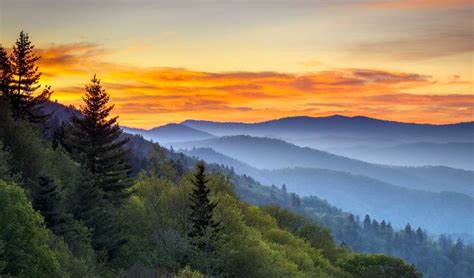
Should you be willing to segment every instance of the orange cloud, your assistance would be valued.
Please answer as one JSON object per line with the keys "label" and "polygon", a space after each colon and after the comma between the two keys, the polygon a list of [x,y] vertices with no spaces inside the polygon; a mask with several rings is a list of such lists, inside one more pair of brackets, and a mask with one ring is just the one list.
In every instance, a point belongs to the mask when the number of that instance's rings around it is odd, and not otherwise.
{"label": "orange cloud", "polygon": [[437,84],[430,76],[421,74],[356,68],[314,72],[305,74],[299,74],[272,72],[203,72],[177,68],[142,68],[103,62],[102,57],[107,56],[107,51],[90,44],[69,44],[67,45],[56,45],[39,50],[43,58],[40,62],[40,69],[44,72],[48,83],[54,86],[55,93],[53,97],[67,104],[80,105],[85,84],[95,72],[102,78],[104,86],[111,95],[111,99],[115,106],[114,113],[120,115],[120,124],[137,127],[151,127],[170,122],[178,122],[189,118],[225,121],[241,121],[252,122],[287,116],[298,115],[326,116],[331,114],[364,115],[393,120],[440,123],[473,120],[472,109],[474,102],[474,96],[466,94],[416,95],[409,90],[428,88]]}

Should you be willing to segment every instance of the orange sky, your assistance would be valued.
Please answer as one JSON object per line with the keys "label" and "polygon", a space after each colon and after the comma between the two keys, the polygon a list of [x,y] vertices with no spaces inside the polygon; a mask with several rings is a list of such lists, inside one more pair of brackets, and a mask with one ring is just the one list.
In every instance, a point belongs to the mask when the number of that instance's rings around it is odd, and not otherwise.
{"label": "orange sky", "polygon": [[12,45],[20,29],[27,31],[42,58],[39,63],[43,76],[42,83],[52,85],[55,92],[52,98],[66,104],[80,105],[85,85],[96,72],[115,105],[114,113],[119,115],[120,124],[132,127],[149,127],[191,119],[253,122],[298,115],[325,116],[334,114],[361,115],[391,120],[424,123],[449,123],[474,120],[474,100],[472,66],[472,8],[470,1],[416,0],[376,1],[311,1],[264,1],[256,5],[243,0],[216,2],[121,1],[117,4],[105,5],[107,1],[86,1],[89,5],[83,6],[77,1],[38,0],[44,4],[36,7],[37,0],[5,0],[0,5],[0,38],[5,47]]}

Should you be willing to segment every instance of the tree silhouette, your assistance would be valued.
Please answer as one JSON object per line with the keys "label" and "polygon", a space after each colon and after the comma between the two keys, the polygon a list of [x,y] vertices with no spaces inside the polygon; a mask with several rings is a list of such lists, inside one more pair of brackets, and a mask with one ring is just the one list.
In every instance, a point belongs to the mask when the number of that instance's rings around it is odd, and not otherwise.
{"label": "tree silhouette", "polygon": [[122,131],[117,124],[117,117],[109,118],[110,113],[114,106],[108,106],[109,96],[103,88],[98,78],[94,75],[90,84],[86,86],[86,93],[83,98],[85,105],[81,106],[80,115],[73,114],[70,127],[67,127],[65,143],[67,149],[71,150],[73,157],[89,170],[95,178],[95,185],[103,191],[105,199],[109,201],[116,206],[120,206],[130,193],[126,191],[131,185],[130,175],[131,169],[128,162],[127,152],[124,145],[129,141],[122,137]]}
{"label": "tree silhouette", "polygon": [[35,91],[40,88],[39,81],[41,74],[35,63],[41,58],[33,52],[34,48],[29,39],[29,35],[21,31],[18,39],[13,47],[13,51],[9,57],[9,62],[11,78],[7,81],[9,79],[1,79],[10,84],[3,84],[5,90],[4,94],[9,100],[13,113],[15,119],[23,118],[35,122],[40,122],[46,120],[49,115],[41,114],[40,110],[49,99],[52,93],[51,87],[46,86],[40,94],[35,95]]}
{"label": "tree silhouette", "polygon": [[8,93],[8,89],[11,82],[11,67],[7,52],[6,51],[3,47],[4,46],[0,45],[0,95],[4,95]]}

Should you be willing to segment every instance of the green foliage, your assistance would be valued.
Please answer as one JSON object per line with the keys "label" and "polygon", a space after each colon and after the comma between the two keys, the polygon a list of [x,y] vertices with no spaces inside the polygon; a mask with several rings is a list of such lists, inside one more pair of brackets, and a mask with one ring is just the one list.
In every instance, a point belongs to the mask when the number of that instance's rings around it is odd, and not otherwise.
{"label": "green foliage", "polygon": [[10,159],[10,154],[5,150],[4,149],[3,143],[0,140],[0,181],[1,179],[5,180],[9,180],[11,178]]}
{"label": "green foliage", "polygon": [[321,225],[315,223],[302,216],[285,209],[273,205],[263,206],[263,210],[273,216],[277,221],[278,226],[283,229],[285,229],[303,238],[313,247],[321,251],[323,255],[333,263],[341,256],[345,254],[345,250],[336,246],[332,237],[329,229]]}
{"label": "green foliage", "polygon": [[0,181],[0,241],[4,243],[3,253],[1,253],[0,261],[4,261],[4,268],[2,274],[19,275],[26,277],[58,277],[63,275],[57,256],[49,245],[50,237],[48,230],[44,226],[43,220],[40,214],[34,211],[22,189],[17,186]]}
{"label": "green foliage", "polygon": [[175,277],[176,278],[204,278],[204,275],[197,271],[192,270],[189,266],[187,266],[181,270]]}
{"label": "green foliage", "polygon": [[71,219],[61,208],[61,198],[60,193],[57,186],[53,180],[49,176],[42,175],[38,177],[36,182],[32,188],[32,204],[34,209],[40,212],[43,216],[47,227],[57,234],[62,236],[65,232],[65,227]]}
{"label": "green foliage", "polygon": [[159,145],[155,143],[152,148],[149,154],[146,168],[149,175],[159,177],[165,177],[172,180],[176,180],[177,172],[175,169],[173,164],[166,158],[166,154],[164,150]]}
{"label": "green foliage", "polygon": [[131,236],[130,242],[124,247],[132,264],[147,262],[149,269],[168,269],[175,272],[187,265],[204,274],[231,277],[270,277],[287,276],[296,277],[300,276],[315,277],[344,277],[344,273],[335,267],[315,248],[299,237],[278,227],[276,219],[258,208],[238,201],[228,180],[220,174],[208,174],[197,179],[203,181],[207,188],[209,202],[218,204],[214,207],[212,214],[215,221],[220,223],[219,240],[215,241],[216,246],[212,252],[196,252],[190,235],[193,230],[192,209],[192,202],[189,198],[196,186],[196,175],[204,175],[199,170],[196,174],[186,173],[177,184],[164,177],[149,176],[144,173],[140,174],[137,182],[134,187],[134,194],[125,208],[128,232]]}
{"label": "green foliage", "polygon": [[47,156],[47,152],[44,147],[42,140],[40,139],[38,130],[32,126],[21,120],[14,121],[8,108],[8,104],[4,100],[0,99],[0,138],[3,142],[4,149],[8,151],[12,159],[10,161],[10,168],[13,174],[20,174],[22,181],[34,180],[35,177],[40,174],[44,167],[45,161],[48,161]]}
{"label": "green foliage", "polygon": [[403,260],[379,254],[366,255],[358,254],[355,254],[343,259],[338,265],[344,270],[351,274],[353,277],[362,278],[368,277],[379,278],[391,277],[396,278],[416,278],[423,277],[423,274],[417,272],[414,266],[406,264]]}

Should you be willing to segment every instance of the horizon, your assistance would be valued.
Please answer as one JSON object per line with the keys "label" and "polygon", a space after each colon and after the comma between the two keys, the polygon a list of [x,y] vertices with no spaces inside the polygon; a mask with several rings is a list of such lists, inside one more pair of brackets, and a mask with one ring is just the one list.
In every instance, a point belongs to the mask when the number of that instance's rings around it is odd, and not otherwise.
{"label": "horizon", "polygon": [[[387,120],[379,118],[369,117],[362,115],[348,116],[337,114],[325,116],[313,116],[301,115],[270,119],[270,120],[259,121],[253,122],[229,121],[215,121],[203,119],[186,119],[182,121],[178,122],[171,122],[161,125],[154,126],[149,128],[133,127],[119,124],[122,128],[137,129],[146,130],[150,130],[170,125],[181,125],[185,122],[192,121],[201,122],[205,122],[223,124],[257,124],[287,119],[300,118],[304,118],[321,119],[337,117],[345,118],[349,119],[354,118],[365,118],[378,121],[399,123],[404,124],[428,125],[435,126],[443,126],[465,124],[469,124],[474,123],[474,120],[470,121],[455,122],[449,123],[438,124],[426,123],[421,123],[407,122]],[[195,128],[189,127],[193,129]]]}
{"label": "horizon", "polygon": [[[4,1],[0,4],[2,30],[0,37],[3,46],[10,49],[21,29],[28,33],[37,53],[43,57],[38,62],[42,74],[41,84],[53,86],[53,98],[67,105],[81,105],[85,85],[96,72],[115,105],[114,112],[123,126],[149,128],[191,119],[203,119],[222,122],[259,122],[300,115],[322,117],[337,114],[348,116],[363,116],[401,122],[433,124],[447,124],[474,121],[474,82],[471,62],[473,53],[470,1],[384,1],[368,0],[355,3],[315,1],[249,3],[245,1],[215,2],[164,1],[152,2],[147,0],[110,2],[88,1],[85,7],[74,1],[46,0],[32,10],[31,0]],[[372,23],[384,19],[383,29]],[[101,21],[83,19],[100,17]],[[328,30],[344,30],[340,34]],[[41,19],[43,25],[36,24]]]}

